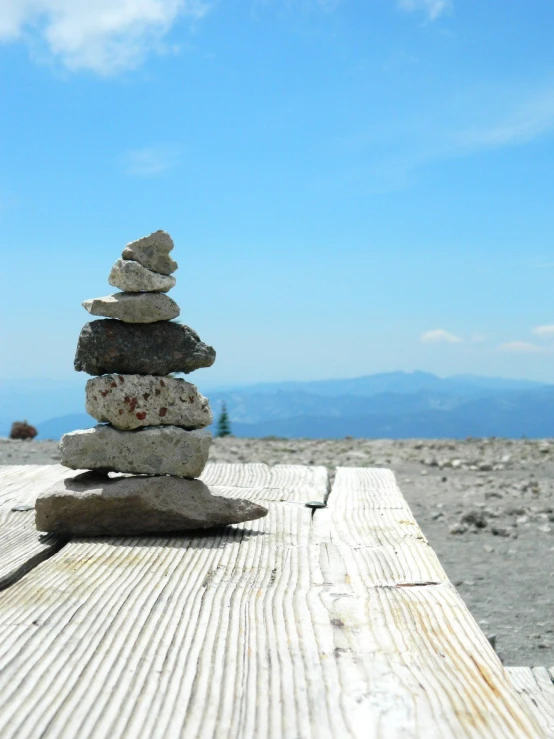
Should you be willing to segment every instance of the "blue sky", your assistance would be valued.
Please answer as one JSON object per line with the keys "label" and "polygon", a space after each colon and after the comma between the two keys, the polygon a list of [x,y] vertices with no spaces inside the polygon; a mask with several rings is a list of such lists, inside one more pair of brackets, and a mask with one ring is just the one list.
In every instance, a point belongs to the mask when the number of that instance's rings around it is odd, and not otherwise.
{"label": "blue sky", "polygon": [[181,318],[219,351],[216,366],[193,376],[203,384],[353,376],[397,369],[423,369],[444,375],[465,372],[554,381],[554,46],[554,4],[549,0],[316,0],[94,0],[4,0],[0,5],[0,234],[0,377],[70,377],[77,334],[87,319],[81,300],[111,293],[106,276],[126,243],[161,227],[172,234],[180,267],[172,296],[181,304]]}

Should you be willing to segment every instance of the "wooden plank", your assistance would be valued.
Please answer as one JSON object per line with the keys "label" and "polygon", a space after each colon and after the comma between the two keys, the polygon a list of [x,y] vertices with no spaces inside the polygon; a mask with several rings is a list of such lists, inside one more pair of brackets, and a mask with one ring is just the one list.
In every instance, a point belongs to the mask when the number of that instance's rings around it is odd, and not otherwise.
{"label": "wooden plank", "polygon": [[57,463],[56,465],[13,465],[0,466],[0,511],[10,511],[14,505],[34,505],[37,496],[51,485],[71,474],[79,474],[75,471],[70,471]]}
{"label": "wooden plank", "polygon": [[319,556],[324,558],[328,568],[322,567],[321,597],[339,634],[335,635],[343,694],[358,693],[358,704],[351,700],[350,715],[357,735],[392,737],[403,736],[437,739],[444,737],[538,737],[541,731],[513,687],[498,658],[448,579],[402,497],[391,472],[387,470],[360,470],[339,468],[327,509],[317,512],[317,537],[321,543]]}
{"label": "wooden plank", "polygon": [[66,539],[38,532],[34,523],[34,511],[11,511],[14,506],[33,506],[37,495],[56,481],[68,475],[68,470],[60,465],[21,465],[0,467],[0,590],[9,586],[45,559],[51,556],[62,547]]}
{"label": "wooden plank", "polygon": [[[34,505],[37,496],[55,482],[80,473],[58,465],[21,465],[0,467],[0,590],[10,585],[42,561],[58,551],[67,539],[37,532],[34,523],[34,512],[12,512],[12,507],[19,505]],[[229,497],[240,497],[246,487],[249,499],[258,501],[299,499],[308,501],[315,488],[320,492],[325,488],[326,474],[324,468],[308,468],[300,466],[277,466],[271,469],[263,465],[214,465],[207,466],[203,479],[209,483],[214,494]],[[257,489],[252,488],[251,484],[258,485]],[[236,485],[226,485],[232,481]],[[319,494],[323,500],[323,492]]]}
{"label": "wooden plank", "polygon": [[0,590],[4,589],[20,578],[43,560],[51,556],[63,546],[65,540],[56,536],[37,532],[34,523],[34,511],[22,512],[0,513]]}
{"label": "wooden plank", "polygon": [[308,502],[316,491],[318,495],[317,499],[322,498],[322,492],[327,490],[327,470],[323,467],[296,465],[277,465],[270,467],[264,464],[231,464],[218,463],[207,465],[200,479],[214,489],[214,493],[231,497],[240,497],[244,489],[257,490],[255,501],[266,500]]}
{"label": "wooden plank", "polygon": [[533,713],[548,739],[554,739],[554,683],[550,671],[543,667],[507,667],[506,669],[517,691],[521,695],[529,710]]}
{"label": "wooden plank", "polygon": [[321,536],[328,538],[333,547],[337,547],[358,590],[362,591],[374,586],[414,586],[420,584],[450,583],[435,553],[428,543],[398,487],[393,473],[387,469],[339,468],[329,500],[329,514],[318,517],[321,528],[327,520],[327,532],[321,531]]}
{"label": "wooden plank", "polygon": [[[0,734],[3,738],[126,737],[367,737],[416,739],[539,737],[543,735],[486,641],[442,571],[390,476],[378,472],[360,482],[350,471],[339,475],[327,509],[312,511],[302,503],[325,496],[326,485],[307,482],[304,468],[283,468],[278,474],[287,481],[285,501],[268,499],[269,517],[223,530],[194,536],[74,541],[0,596]],[[223,469],[212,479],[246,498],[275,492],[269,469]],[[422,585],[431,574],[438,585]]]}
{"label": "wooden plank", "polygon": [[[330,725],[338,725],[338,735],[349,736],[339,714],[330,720],[328,703],[333,693],[320,678],[320,650],[311,623],[308,594],[310,588],[309,541],[313,511],[300,504],[306,496],[306,472],[298,469],[300,499],[269,504],[269,517],[206,535],[96,541],[75,541],[0,596],[0,735],[4,737],[162,737],[331,736]],[[241,489],[245,498],[268,482],[268,469],[256,479],[251,470],[238,469],[235,480],[227,469],[225,481],[229,487],[248,476],[250,488]],[[313,474],[323,480],[309,490],[310,499],[322,499],[326,493],[325,475]],[[291,497],[296,469],[277,471],[287,478]]]}

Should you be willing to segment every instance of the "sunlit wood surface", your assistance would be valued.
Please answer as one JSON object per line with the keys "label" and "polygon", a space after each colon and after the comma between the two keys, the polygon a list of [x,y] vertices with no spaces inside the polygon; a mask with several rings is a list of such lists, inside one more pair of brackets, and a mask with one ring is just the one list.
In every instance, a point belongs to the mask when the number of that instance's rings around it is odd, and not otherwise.
{"label": "sunlit wood surface", "polygon": [[511,679],[453,587],[418,526],[389,470],[339,468],[326,508],[309,508],[306,502],[327,500],[327,471],[317,466],[209,465],[202,477],[215,494],[247,498],[265,504],[270,512],[265,519],[207,532],[169,536],[59,540],[35,532],[32,512],[11,509],[28,506],[51,482],[74,473],[57,466],[0,467],[0,599],[0,738],[25,738],[246,737],[411,739],[547,737],[547,707],[537,712],[520,672]]}

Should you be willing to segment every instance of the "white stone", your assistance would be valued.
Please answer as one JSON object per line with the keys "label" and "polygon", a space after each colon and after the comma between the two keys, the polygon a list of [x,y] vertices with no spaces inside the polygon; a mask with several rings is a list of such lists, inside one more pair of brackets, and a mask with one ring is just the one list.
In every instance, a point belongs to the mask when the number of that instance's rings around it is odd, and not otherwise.
{"label": "white stone", "polygon": [[148,269],[168,276],[178,268],[177,263],[169,256],[169,252],[173,249],[174,244],[170,236],[166,232],[159,230],[147,236],[128,244],[123,251],[122,255],[123,259],[136,261]]}
{"label": "white stone", "polygon": [[98,421],[111,423],[118,430],[132,430],[140,427],[166,425],[183,427],[189,430],[206,427],[211,424],[213,419],[208,400],[199,393],[195,385],[182,379],[165,376],[108,374],[93,378],[86,383],[86,411]]}
{"label": "white stone", "polygon": [[119,431],[108,425],[100,425],[90,429],[74,431],[63,436],[60,442],[61,464],[72,469],[112,471],[156,475],[172,475],[180,477],[195,478],[201,474],[207,461],[212,438],[210,432],[204,429],[189,431],[173,426],[151,427],[134,431]]}
{"label": "white stone", "polygon": [[86,300],[82,304],[89,313],[93,315],[117,319],[127,323],[149,323],[173,319],[179,316],[180,310],[176,302],[165,294],[157,292],[146,292],[140,293],[120,292],[112,295]]}
{"label": "white stone", "polygon": [[39,531],[46,531],[69,535],[92,536],[108,535],[116,536],[200,529],[252,520],[267,515],[267,509],[247,500],[215,496],[202,481],[168,476],[152,477],[109,477],[91,471],[56,483],[36,499],[36,526]]}
{"label": "white stone", "polygon": [[167,292],[176,285],[175,277],[163,275],[145,268],[136,261],[119,259],[114,265],[108,278],[109,284],[126,292]]}

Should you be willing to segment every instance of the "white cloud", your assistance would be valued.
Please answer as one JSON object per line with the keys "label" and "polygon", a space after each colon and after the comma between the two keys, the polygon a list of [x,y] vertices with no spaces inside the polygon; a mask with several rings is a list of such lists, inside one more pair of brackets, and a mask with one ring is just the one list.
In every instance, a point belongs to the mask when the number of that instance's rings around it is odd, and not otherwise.
{"label": "white cloud", "polygon": [[179,17],[199,19],[210,9],[207,0],[0,0],[0,41],[26,41],[33,49],[45,47],[48,55],[59,61],[70,70],[89,70],[102,75],[109,75],[139,65],[148,53],[160,49],[162,39]]}
{"label": "white cloud", "polygon": [[539,326],[532,329],[532,333],[538,336],[545,337],[549,338],[554,337],[554,325],[542,325],[544,326]]}
{"label": "white cloud", "polygon": [[129,151],[126,155],[126,162],[125,171],[129,174],[144,177],[148,177],[155,176],[176,166],[179,161],[179,148],[168,145],[159,145]]}
{"label": "white cloud", "polygon": [[443,329],[437,329],[435,330],[427,331],[420,336],[420,341],[424,343],[447,343],[454,344],[463,343],[463,339]]}
{"label": "white cloud", "polygon": [[532,343],[524,341],[512,341],[500,345],[498,349],[503,352],[518,354],[529,354],[540,353],[544,351],[544,349]]}
{"label": "white cloud", "polygon": [[442,14],[451,10],[453,6],[451,0],[398,0],[399,7],[408,12],[423,11],[431,21],[433,21],[440,17]]}

